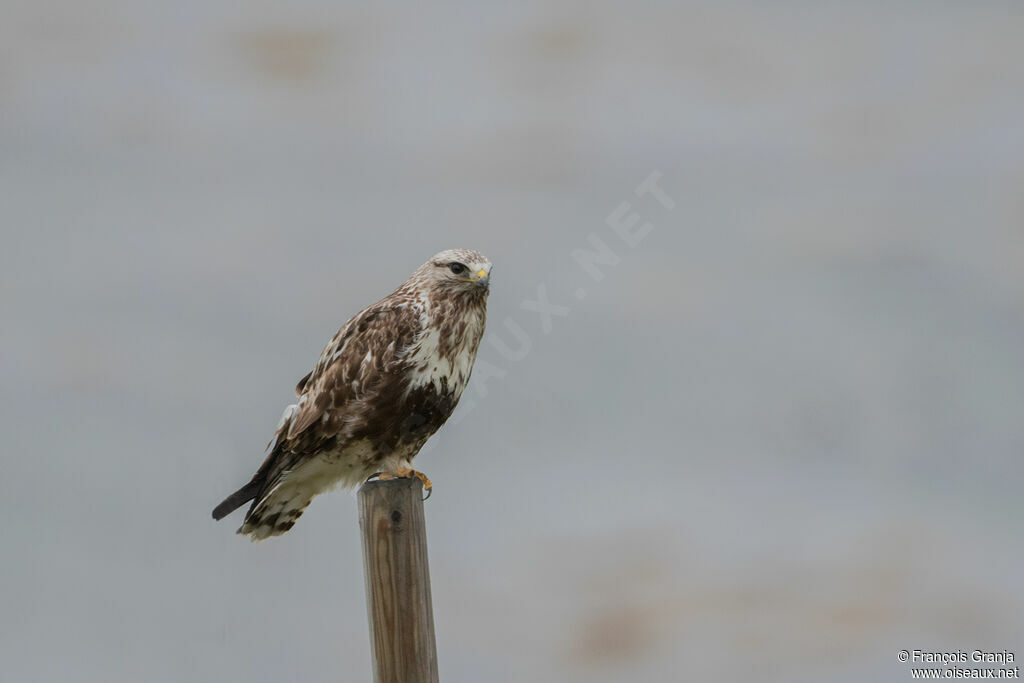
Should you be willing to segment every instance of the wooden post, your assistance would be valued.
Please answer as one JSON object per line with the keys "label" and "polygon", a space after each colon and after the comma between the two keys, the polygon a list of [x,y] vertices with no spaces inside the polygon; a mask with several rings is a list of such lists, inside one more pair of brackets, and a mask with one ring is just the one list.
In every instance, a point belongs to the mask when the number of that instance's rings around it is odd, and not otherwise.
{"label": "wooden post", "polygon": [[414,478],[369,481],[360,488],[358,498],[374,683],[438,683],[438,675],[421,482]]}

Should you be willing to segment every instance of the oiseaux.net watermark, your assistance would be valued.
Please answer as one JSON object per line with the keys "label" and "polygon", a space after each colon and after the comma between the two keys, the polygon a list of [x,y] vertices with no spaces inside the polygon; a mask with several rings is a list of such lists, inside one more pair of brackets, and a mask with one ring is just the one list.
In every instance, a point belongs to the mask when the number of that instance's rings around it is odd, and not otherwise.
{"label": "oiseaux.net watermark", "polygon": [[900,662],[911,664],[910,675],[912,679],[933,680],[964,679],[984,679],[991,680],[1020,678],[1020,667],[1015,664],[1016,658],[1014,652],[1007,650],[991,650],[977,649],[969,651],[962,650],[950,651],[934,651],[918,649],[902,649],[896,655]]}

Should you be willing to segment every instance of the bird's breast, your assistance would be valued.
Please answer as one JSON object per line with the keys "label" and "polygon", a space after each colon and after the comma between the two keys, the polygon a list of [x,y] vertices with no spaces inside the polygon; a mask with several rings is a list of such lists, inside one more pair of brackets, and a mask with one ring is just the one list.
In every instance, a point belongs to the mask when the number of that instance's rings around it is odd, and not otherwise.
{"label": "bird's breast", "polygon": [[456,402],[469,381],[483,329],[483,319],[477,316],[471,315],[445,325],[428,326],[407,358],[409,372],[409,386],[410,392],[430,384],[438,394],[455,393]]}

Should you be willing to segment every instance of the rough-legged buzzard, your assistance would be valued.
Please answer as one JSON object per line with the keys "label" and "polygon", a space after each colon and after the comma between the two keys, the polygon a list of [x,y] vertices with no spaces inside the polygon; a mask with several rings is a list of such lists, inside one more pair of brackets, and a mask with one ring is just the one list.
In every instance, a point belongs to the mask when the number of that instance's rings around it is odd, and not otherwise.
{"label": "rough-legged buzzard", "polygon": [[430,489],[430,481],[410,467],[414,456],[451,415],[470,377],[485,322],[491,263],[480,252],[450,249],[436,254],[390,295],[353,316],[325,347],[315,368],[296,384],[297,402],[286,409],[275,433],[270,452],[250,482],[213,509],[213,517],[219,520],[247,502],[253,501],[239,532],[257,541],[289,530],[315,496],[335,486],[354,487],[376,473],[400,477],[419,476]]}

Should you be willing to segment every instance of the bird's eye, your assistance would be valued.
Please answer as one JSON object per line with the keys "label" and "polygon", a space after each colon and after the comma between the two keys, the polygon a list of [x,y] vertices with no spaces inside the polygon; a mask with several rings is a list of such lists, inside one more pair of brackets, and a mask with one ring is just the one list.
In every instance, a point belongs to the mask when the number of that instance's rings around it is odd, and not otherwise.
{"label": "bird's eye", "polygon": [[449,265],[450,270],[454,274],[459,275],[467,271],[467,267],[459,262],[454,262]]}

